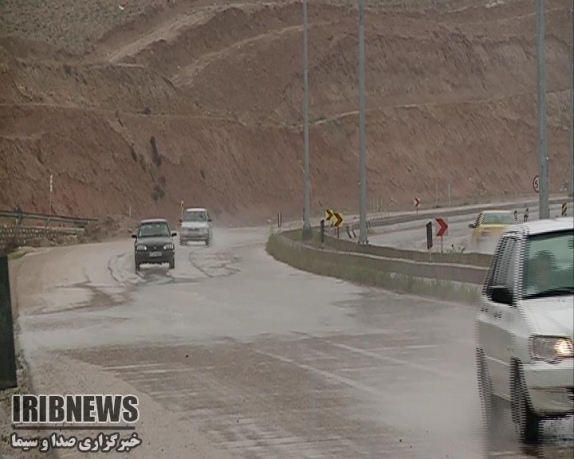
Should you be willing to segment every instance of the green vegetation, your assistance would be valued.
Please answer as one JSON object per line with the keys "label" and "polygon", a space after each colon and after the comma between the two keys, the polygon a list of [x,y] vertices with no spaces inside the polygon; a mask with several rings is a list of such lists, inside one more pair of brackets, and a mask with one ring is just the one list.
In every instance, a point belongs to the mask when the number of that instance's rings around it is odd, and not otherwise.
{"label": "green vegetation", "polygon": [[18,259],[24,256],[27,253],[23,250],[16,250],[7,254],[8,258],[8,260],[13,260]]}

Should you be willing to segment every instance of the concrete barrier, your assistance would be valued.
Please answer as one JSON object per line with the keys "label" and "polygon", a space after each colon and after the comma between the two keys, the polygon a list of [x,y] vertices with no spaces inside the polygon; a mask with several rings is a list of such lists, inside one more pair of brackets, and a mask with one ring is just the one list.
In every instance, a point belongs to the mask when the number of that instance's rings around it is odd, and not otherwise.
{"label": "concrete barrier", "polygon": [[296,240],[283,234],[275,234],[279,239],[281,244],[300,256],[310,260],[310,263],[321,263],[325,265],[335,265],[359,268],[364,271],[392,273],[413,278],[440,280],[477,285],[483,284],[488,268],[484,266],[475,266],[452,263],[425,262],[420,260],[412,260],[380,256],[370,254],[347,251],[340,251],[329,248],[322,249]]}
{"label": "concrete barrier", "polygon": [[[337,251],[335,252],[362,254],[389,259],[399,259],[425,263],[461,265],[486,268],[490,266],[492,255],[480,253],[431,253],[413,250],[399,249],[391,247],[368,245],[359,245],[354,241],[342,238],[337,238],[325,233],[324,240],[324,245],[326,249]],[[281,233],[284,237],[296,241],[300,240],[299,234],[301,230],[289,230]],[[320,240],[318,229],[314,229],[316,240]]]}

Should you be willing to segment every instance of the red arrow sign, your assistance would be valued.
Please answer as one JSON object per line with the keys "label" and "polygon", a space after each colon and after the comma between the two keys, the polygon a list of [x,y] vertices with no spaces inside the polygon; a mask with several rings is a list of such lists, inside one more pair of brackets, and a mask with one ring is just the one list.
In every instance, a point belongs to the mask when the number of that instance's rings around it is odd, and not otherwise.
{"label": "red arrow sign", "polygon": [[418,208],[420,204],[420,200],[417,198],[415,198],[414,201],[414,205],[417,209]]}
{"label": "red arrow sign", "polygon": [[440,227],[437,232],[437,237],[442,237],[446,232],[448,228],[448,224],[441,218],[436,218],[436,221]]}
{"label": "red arrow sign", "polygon": [[334,225],[335,227],[339,227],[343,220],[342,216],[339,213],[335,212],[334,215],[335,221]]}

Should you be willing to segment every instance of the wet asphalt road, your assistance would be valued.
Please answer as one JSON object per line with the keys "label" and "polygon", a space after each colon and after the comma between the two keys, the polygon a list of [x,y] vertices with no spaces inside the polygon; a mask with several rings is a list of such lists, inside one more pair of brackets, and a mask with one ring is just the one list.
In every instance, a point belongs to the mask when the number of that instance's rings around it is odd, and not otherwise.
{"label": "wet asphalt road", "polygon": [[[546,445],[534,455],[522,456],[509,422],[503,423],[495,442],[485,442],[481,433],[481,410],[475,373],[473,307],[393,294],[303,273],[269,259],[263,248],[269,229],[255,230],[214,230],[214,246],[192,245],[177,249],[176,268],[144,267],[139,275],[134,272],[132,240],[46,250],[19,260],[16,282],[21,331],[20,341],[29,363],[36,391],[63,393],[138,393],[142,419],[137,430],[145,443],[125,457],[150,458],[424,458],[544,457],[549,459],[572,457],[572,420],[546,426]],[[85,457],[69,451],[60,457]],[[571,448],[559,454],[556,445]]]}
{"label": "wet asphalt road", "polygon": [[[433,221],[433,231],[435,235],[438,227],[434,219],[430,218],[421,222],[413,222],[385,227],[374,228],[376,233],[369,236],[369,242],[374,245],[389,246],[405,249],[427,251],[426,226],[427,221]],[[493,254],[496,246],[497,239],[484,240],[476,247],[472,246],[471,239],[472,230],[467,226],[476,220],[478,211],[465,215],[445,218],[449,225],[448,232],[443,238],[442,242],[444,251],[464,249],[465,252],[476,252]],[[561,211],[561,205],[550,205],[550,217],[559,216]],[[441,252],[441,240],[435,236],[433,241],[432,253]],[[529,208],[529,221],[538,220],[538,208],[533,207]],[[524,207],[518,209],[518,223],[523,222]],[[568,215],[574,215],[574,206],[572,202],[568,202]],[[440,209],[435,216],[440,217]]]}

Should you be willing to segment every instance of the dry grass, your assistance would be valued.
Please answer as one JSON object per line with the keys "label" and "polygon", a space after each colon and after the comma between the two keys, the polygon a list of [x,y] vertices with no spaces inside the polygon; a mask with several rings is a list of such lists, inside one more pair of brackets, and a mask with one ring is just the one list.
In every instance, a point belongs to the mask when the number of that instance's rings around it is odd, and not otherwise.
{"label": "dry grass", "polygon": [[[381,288],[399,293],[411,294],[431,297],[451,301],[456,301],[475,304],[479,297],[479,288],[474,286],[458,284],[445,280],[435,279],[431,280],[402,275],[374,269],[352,261],[344,264],[331,262],[319,257],[314,257],[307,252],[300,250],[300,244],[294,240],[289,241],[278,234],[272,234],[269,238],[267,244],[267,252],[277,260],[301,270],[324,276],[332,277],[363,285]],[[316,238],[311,244],[317,244]]]}

